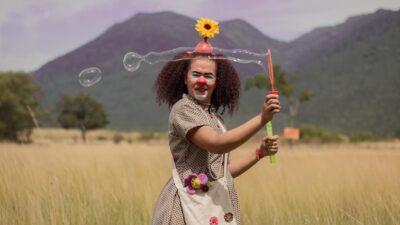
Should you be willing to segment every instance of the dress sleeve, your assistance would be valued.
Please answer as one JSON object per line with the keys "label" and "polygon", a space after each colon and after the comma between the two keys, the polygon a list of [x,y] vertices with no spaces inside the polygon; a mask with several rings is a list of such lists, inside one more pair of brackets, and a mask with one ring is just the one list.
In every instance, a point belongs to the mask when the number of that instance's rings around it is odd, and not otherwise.
{"label": "dress sleeve", "polygon": [[174,110],[174,113],[172,118],[172,123],[174,128],[180,136],[184,137],[186,140],[186,136],[189,131],[194,128],[206,125],[210,125],[210,122],[206,112],[205,112],[199,107],[189,104],[182,104],[182,105]]}

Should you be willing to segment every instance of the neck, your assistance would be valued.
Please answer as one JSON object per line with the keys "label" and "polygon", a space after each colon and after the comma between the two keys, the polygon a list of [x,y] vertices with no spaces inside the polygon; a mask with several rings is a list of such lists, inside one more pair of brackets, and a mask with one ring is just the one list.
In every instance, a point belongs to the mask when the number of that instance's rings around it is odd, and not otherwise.
{"label": "neck", "polygon": [[211,104],[207,103],[202,103],[198,102],[201,106],[203,108],[208,108],[212,105]]}
{"label": "neck", "polygon": [[199,101],[199,100],[192,96],[188,94],[186,95],[198,104],[204,109],[208,109],[211,105],[211,103],[207,103]]}

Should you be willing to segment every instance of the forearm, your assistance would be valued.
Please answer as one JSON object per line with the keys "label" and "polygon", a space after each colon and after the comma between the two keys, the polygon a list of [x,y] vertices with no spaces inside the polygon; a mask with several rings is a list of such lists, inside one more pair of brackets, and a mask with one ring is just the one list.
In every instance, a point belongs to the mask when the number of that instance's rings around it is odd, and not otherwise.
{"label": "forearm", "polygon": [[188,132],[187,137],[190,141],[199,147],[209,152],[220,154],[226,153],[231,151],[235,149],[244,143],[266,124],[267,122],[271,120],[274,114],[279,112],[280,109],[278,95],[268,95],[265,100],[263,109],[261,114],[259,114],[240,126],[236,128],[221,134],[216,133],[210,126],[201,126]]}
{"label": "forearm", "polygon": [[231,174],[234,178],[239,176],[249,169],[259,161],[259,160],[257,157],[255,150],[249,150],[243,155],[241,157],[234,160],[230,160],[228,166],[228,168]]}
{"label": "forearm", "polygon": [[235,149],[244,143],[248,140],[255,134],[264,126],[266,122],[262,120],[261,115],[257,115],[245,123],[240,126],[221,134],[214,133],[209,136],[209,141],[204,143],[206,144],[205,149],[209,149],[210,152],[217,153],[221,154],[229,152]]}

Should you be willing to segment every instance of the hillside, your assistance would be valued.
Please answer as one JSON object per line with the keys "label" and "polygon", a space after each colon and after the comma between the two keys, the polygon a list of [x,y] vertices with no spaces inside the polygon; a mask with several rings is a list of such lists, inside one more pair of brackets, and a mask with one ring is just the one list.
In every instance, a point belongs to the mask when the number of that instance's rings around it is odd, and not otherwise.
{"label": "hillside", "polygon": [[[331,28],[318,29],[297,40],[292,44],[300,46],[311,40],[315,40],[323,33],[330,37],[310,45],[311,49],[319,49],[319,55],[305,54],[304,58],[311,57],[308,62],[304,63],[299,70],[301,87],[313,91],[315,96],[302,111],[300,118],[303,122],[320,124],[328,128],[343,131],[377,131],[385,133],[400,129],[400,122],[398,118],[400,111],[400,11],[395,12],[380,10],[374,14],[352,17],[342,24]],[[325,49],[321,46],[330,46]]]}

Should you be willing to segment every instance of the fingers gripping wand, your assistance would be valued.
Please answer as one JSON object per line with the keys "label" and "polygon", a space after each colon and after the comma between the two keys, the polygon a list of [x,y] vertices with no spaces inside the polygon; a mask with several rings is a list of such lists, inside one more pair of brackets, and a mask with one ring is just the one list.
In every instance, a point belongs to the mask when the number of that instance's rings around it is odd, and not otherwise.
{"label": "fingers gripping wand", "polygon": [[[272,57],[270,49],[268,49],[267,54],[268,70],[271,89],[269,92],[269,94],[278,94],[278,91],[275,90],[274,83],[274,75],[273,68]],[[272,123],[270,120],[266,125],[266,132],[268,136],[273,136],[273,132]],[[275,155],[272,155],[268,158],[270,159],[270,163],[274,163],[276,162],[276,158]]]}

